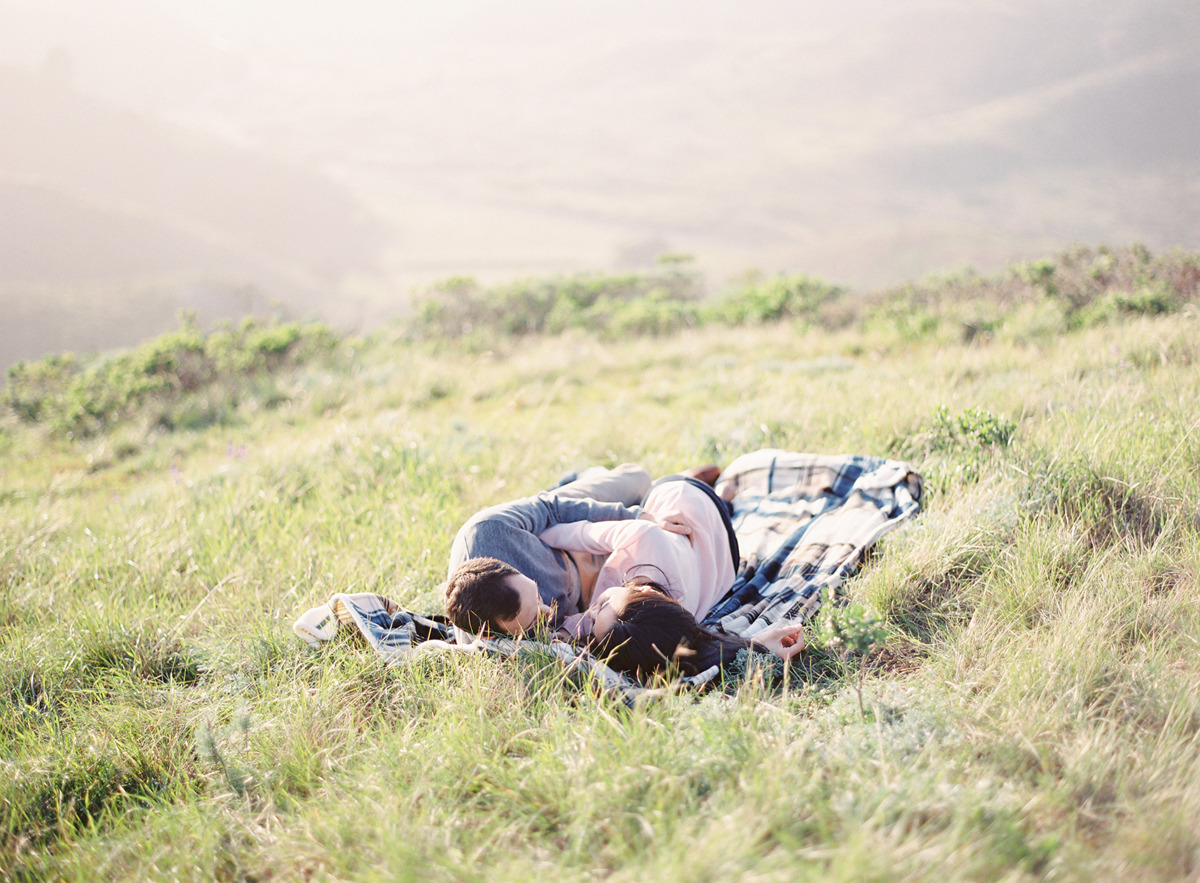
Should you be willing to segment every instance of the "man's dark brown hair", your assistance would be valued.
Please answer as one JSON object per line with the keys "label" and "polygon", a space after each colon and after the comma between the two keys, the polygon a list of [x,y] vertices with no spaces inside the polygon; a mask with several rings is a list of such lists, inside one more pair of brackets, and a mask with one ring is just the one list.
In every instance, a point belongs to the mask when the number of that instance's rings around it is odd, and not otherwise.
{"label": "man's dark brown hair", "polygon": [[445,612],[448,618],[457,626],[475,634],[481,634],[487,629],[503,632],[499,625],[500,620],[513,620],[520,612],[520,594],[506,582],[510,576],[520,575],[515,568],[494,558],[481,557],[467,560],[458,566],[451,575],[446,586]]}

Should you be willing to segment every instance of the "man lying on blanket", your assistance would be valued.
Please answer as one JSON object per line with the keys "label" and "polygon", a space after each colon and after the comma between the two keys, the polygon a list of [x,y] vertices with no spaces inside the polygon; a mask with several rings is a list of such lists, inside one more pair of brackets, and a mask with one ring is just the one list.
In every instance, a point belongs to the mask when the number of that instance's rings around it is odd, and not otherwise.
{"label": "man lying on blanket", "polygon": [[[677,475],[661,479],[644,499],[640,520],[563,520],[562,514],[602,514],[600,503],[587,510],[557,512],[563,502],[548,493],[487,510],[467,525],[457,538],[446,591],[446,612],[456,625],[472,633],[518,634],[529,631],[540,617],[561,624],[558,637],[588,644],[604,640],[616,625],[630,647],[645,645],[650,655],[638,659],[635,668],[649,672],[654,661],[669,659],[651,648],[667,640],[671,650],[690,649],[705,636],[695,623],[732,587],[739,562],[738,542],[730,519],[730,503],[718,497],[710,485],[691,476]],[[546,568],[527,571],[513,563],[517,541],[526,550],[563,557],[567,564],[569,616],[561,616],[561,594],[551,606],[545,603]],[[758,635],[754,649],[770,651],[786,659],[802,651],[801,624],[785,624]],[[643,612],[633,618],[630,599],[654,591],[672,608],[655,610],[643,600],[634,606]],[[713,645],[718,659],[723,649],[731,658],[740,649],[752,649],[749,641]],[[560,592],[557,571],[549,586]]]}
{"label": "man lying on blanket", "polygon": [[[807,622],[819,607],[823,590],[836,588],[857,569],[865,553],[886,533],[915,516],[920,508],[921,478],[903,462],[856,455],[835,456],[764,450],[740,456],[724,470],[716,487],[719,496],[732,500],[732,525],[740,551],[733,587],[718,600],[701,623],[718,633],[755,642],[781,625]],[[511,504],[482,512],[460,531],[454,545],[455,566],[482,554],[503,554],[506,543],[543,563],[551,576],[535,581],[537,597],[524,599],[524,610],[557,604],[554,622],[580,609],[590,559],[557,553],[538,538],[552,523],[572,524],[569,504],[573,490],[568,486],[533,504],[533,514],[514,512]],[[336,594],[325,604],[304,613],[294,626],[297,635],[314,645],[331,639],[339,622],[353,625],[388,664],[415,658],[420,647],[436,645],[511,655],[520,644],[503,638],[461,639],[441,617],[431,618],[400,609],[393,601],[371,593]],[[636,503],[649,484],[649,476],[634,467],[624,467],[592,477],[620,482],[635,474],[637,479],[622,490],[594,491],[619,504],[585,503],[595,518],[605,511],[618,523],[641,515]],[[630,700],[643,691],[640,685],[617,674],[581,647],[554,641],[543,648],[570,666],[584,668]],[[682,682],[700,684],[713,677],[716,667]],[[590,560],[590,571],[598,573],[602,562]],[[517,618],[515,610],[502,618]],[[672,627],[691,628],[678,621]],[[514,553],[509,563],[520,563]]]}
{"label": "man lying on blanket", "polygon": [[552,547],[539,536],[556,526],[579,522],[590,523],[643,519],[669,532],[688,535],[692,528],[681,517],[657,516],[639,506],[653,485],[649,473],[637,465],[624,464],[611,470],[596,467],[556,489],[482,510],[465,523],[455,537],[449,561],[446,611],[458,626],[476,634],[488,628],[501,633],[514,634],[531,628],[537,619],[545,617],[553,628],[561,625],[565,617],[586,610],[607,555]]}

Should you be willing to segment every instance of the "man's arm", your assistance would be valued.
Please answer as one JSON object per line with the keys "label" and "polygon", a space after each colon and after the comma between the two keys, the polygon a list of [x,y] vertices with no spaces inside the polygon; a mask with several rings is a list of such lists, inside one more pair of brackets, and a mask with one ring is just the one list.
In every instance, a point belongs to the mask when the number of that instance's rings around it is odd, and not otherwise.
{"label": "man's arm", "polygon": [[[583,521],[594,522],[638,519],[642,511],[640,507],[627,507],[618,503],[605,503],[592,500],[559,498],[549,491],[544,493],[484,509],[468,520],[456,536],[451,552],[449,570],[453,571],[463,561],[476,557],[495,557],[521,568],[519,563],[508,560],[513,551],[509,544],[515,542],[519,547],[544,546],[536,536],[556,524]],[[527,555],[533,549],[525,547],[524,551]]]}
{"label": "man's arm", "polygon": [[504,523],[513,528],[523,530],[536,535],[557,524],[576,522],[598,522],[631,520],[640,517],[642,510],[640,506],[628,507],[620,503],[558,497],[552,492],[544,492],[538,495],[485,509],[470,520],[485,520]]}

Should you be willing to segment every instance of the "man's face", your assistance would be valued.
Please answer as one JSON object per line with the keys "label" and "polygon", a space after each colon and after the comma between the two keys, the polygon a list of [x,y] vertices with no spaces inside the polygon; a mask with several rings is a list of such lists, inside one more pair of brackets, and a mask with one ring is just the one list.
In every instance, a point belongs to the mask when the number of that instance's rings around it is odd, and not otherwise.
{"label": "man's face", "polygon": [[516,635],[531,629],[539,618],[553,615],[552,608],[542,603],[535,580],[520,574],[508,576],[506,583],[520,595],[520,607],[515,618],[508,620],[502,620],[497,624],[507,634]]}

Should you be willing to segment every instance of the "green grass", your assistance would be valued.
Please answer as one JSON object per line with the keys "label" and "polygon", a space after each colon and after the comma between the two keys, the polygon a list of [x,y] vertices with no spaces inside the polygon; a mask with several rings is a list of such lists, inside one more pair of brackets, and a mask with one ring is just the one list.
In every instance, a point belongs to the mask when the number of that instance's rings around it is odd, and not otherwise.
{"label": "green grass", "polygon": [[[960,333],[975,282],[958,282],[961,297],[921,300],[932,323],[864,311],[826,327],[805,317],[733,327],[720,323],[614,342],[571,328],[558,335],[413,341],[408,329],[331,343],[322,356],[227,373],[169,400],[148,396],[83,435],[11,414],[0,423],[0,879],[370,879],[859,880],[1186,879],[1200,871],[1200,509],[1200,333],[1194,309],[1106,309],[1103,320],[1047,322],[1044,306],[1068,288],[998,311],[990,328]],[[880,613],[891,633],[860,679],[816,659],[792,672],[786,691],[752,680],[729,693],[669,696],[631,710],[590,690],[544,658],[425,657],[410,667],[388,670],[351,634],[314,653],[290,634],[294,616],[337,591],[378,591],[418,610],[435,610],[454,529],[478,507],[537,490],[585,464],[639,461],[657,475],[762,447],[906,457],[926,476],[925,510],[913,525],[887,537],[845,593]],[[197,396],[220,402],[221,420],[157,420],[165,405],[179,415]],[[1056,263],[990,284],[1045,285],[1070,269]],[[252,380],[276,391],[269,399],[245,391]]]}

